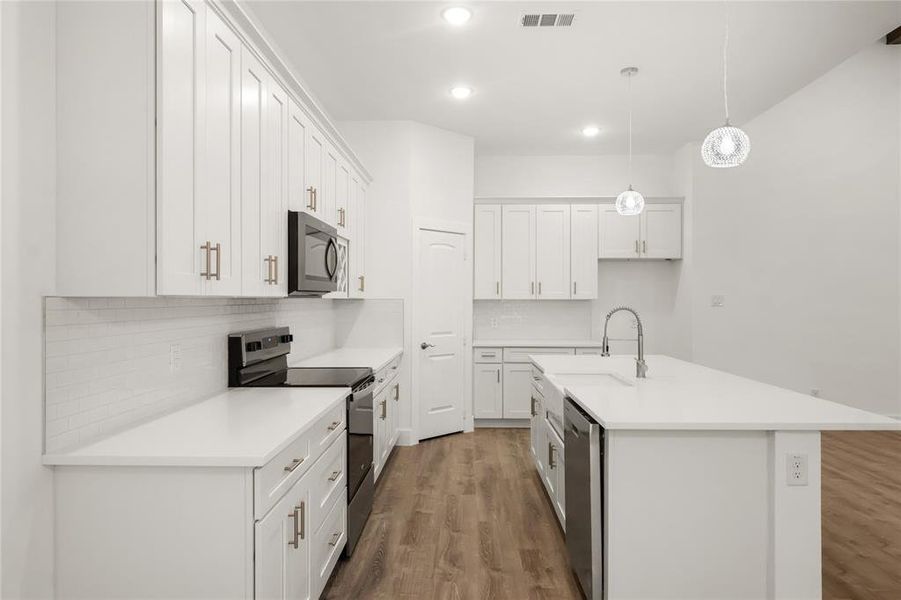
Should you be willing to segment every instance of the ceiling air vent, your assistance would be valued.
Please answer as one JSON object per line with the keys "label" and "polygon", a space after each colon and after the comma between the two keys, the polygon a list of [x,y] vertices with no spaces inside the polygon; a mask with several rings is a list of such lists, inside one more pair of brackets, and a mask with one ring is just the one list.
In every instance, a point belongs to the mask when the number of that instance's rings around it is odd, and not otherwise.
{"label": "ceiling air vent", "polygon": [[571,13],[561,14],[552,13],[534,14],[523,14],[520,22],[522,27],[567,27],[572,26],[575,15]]}

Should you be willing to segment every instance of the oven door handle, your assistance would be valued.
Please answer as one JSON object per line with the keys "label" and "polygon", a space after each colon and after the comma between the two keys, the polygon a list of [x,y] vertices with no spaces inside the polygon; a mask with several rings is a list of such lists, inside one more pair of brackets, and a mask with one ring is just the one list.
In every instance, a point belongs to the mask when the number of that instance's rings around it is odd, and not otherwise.
{"label": "oven door handle", "polygon": [[337,245],[334,238],[330,237],[328,243],[325,255],[325,266],[329,279],[334,279],[338,268]]}

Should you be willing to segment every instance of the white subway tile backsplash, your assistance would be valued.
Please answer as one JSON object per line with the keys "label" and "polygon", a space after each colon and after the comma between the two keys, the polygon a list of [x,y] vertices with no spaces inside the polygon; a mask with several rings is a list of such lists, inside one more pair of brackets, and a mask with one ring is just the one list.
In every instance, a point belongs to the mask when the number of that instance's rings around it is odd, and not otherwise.
{"label": "white subway tile backsplash", "polygon": [[[131,298],[51,298],[45,298],[45,450],[51,452],[77,446],[220,393],[227,388],[227,334],[276,325],[290,326],[293,334],[292,357],[305,357],[329,351],[338,345],[403,345],[403,303],[399,300],[340,301],[321,299]],[[172,344],[180,347],[177,365],[170,356]]]}

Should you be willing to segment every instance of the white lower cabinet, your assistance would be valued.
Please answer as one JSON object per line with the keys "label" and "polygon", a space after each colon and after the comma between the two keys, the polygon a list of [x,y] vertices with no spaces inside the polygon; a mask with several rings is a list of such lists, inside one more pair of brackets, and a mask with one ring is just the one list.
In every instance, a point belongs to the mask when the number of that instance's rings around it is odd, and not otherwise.
{"label": "white lower cabinet", "polygon": [[544,418],[542,424],[545,430],[545,447],[539,449],[546,452],[546,459],[544,464],[543,477],[546,489],[552,502],[555,512],[561,524],[565,530],[565,457],[563,441],[548,419]]}
{"label": "white lower cabinet", "polygon": [[475,363],[473,371],[473,379],[474,383],[473,398],[474,405],[473,416],[477,419],[492,418],[496,419],[503,418],[503,401],[502,364]]}
{"label": "white lower cabinet", "polygon": [[374,478],[378,479],[392,452],[399,437],[399,411],[401,392],[399,373],[401,357],[397,357],[388,365],[379,370],[375,375],[377,381],[373,396],[373,429],[374,437],[373,444]]}
{"label": "white lower cabinet", "polygon": [[531,365],[527,363],[518,364],[504,364],[503,403],[503,419],[530,419]]}
{"label": "white lower cabinet", "polygon": [[255,554],[254,569],[254,597],[258,599],[305,599],[313,597],[311,593],[310,551],[312,532],[310,528],[310,490],[308,478],[306,477],[296,483],[266,516],[254,525]]}
{"label": "white lower cabinet", "polygon": [[319,598],[323,591],[331,573],[334,568],[347,541],[347,495],[346,488],[343,488],[336,501],[314,535],[310,569],[314,594],[313,598]]}
{"label": "white lower cabinet", "polygon": [[536,463],[540,475],[543,475],[543,464],[539,459],[539,449],[541,446],[540,434],[541,430],[541,423],[544,419],[543,396],[533,385],[531,399],[530,436],[530,451]]}

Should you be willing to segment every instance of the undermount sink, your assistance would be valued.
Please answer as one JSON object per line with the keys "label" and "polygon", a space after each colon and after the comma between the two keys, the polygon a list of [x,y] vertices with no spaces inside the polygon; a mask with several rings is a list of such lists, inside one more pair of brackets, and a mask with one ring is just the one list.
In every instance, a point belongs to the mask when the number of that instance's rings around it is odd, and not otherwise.
{"label": "undermount sink", "polygon": [[555,373],[551,375],[555,382],[564,387],[572,385],[604,385],[625,386],[632,387],[633,384],[624,378],[617,374],[611,373]]}

